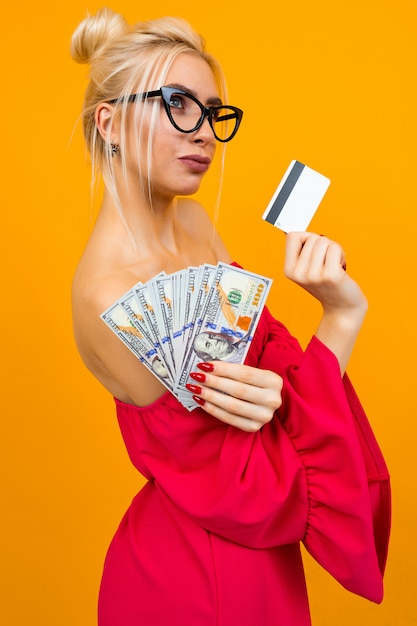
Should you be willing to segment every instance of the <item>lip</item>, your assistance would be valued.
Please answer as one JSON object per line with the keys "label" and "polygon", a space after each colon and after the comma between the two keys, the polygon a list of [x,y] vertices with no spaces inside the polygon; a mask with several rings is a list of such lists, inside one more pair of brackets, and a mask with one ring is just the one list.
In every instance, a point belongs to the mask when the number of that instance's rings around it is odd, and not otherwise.
{"label": "lip", "polygon": [[187,155],[180,157],[179,160],[186,164],[191,171],[199,172],[203,172],[207,171],[209,167],[211,162],[210,158],[201,155],[195,154]]}

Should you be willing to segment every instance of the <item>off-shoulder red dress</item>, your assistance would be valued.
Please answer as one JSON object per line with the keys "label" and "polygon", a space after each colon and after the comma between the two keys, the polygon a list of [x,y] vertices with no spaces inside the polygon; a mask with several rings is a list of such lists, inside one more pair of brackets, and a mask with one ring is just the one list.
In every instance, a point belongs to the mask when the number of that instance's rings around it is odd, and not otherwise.
{"label": "off-shoulder red dress", "polygon": [[383,595],[382,577],[386,559],[390,526],[390,488],[387,467],[361,405],[346,375],[341,379],[336,357],[314,336],[304,352],[287,330],[264,310],[245,363],[277,372],[284,380],[282,405],[271,422],[256,433],[246,433],[216,420],[199,408],[190,413],[168,391],[150,406],[138,407],[115,401],[122,435],[133,464],[148,480],[124,516],[107,552],[99,596],[99,626],[307,626],[311,624],[300,547],[301,541],[314,558],[347,589],[379,604]]}

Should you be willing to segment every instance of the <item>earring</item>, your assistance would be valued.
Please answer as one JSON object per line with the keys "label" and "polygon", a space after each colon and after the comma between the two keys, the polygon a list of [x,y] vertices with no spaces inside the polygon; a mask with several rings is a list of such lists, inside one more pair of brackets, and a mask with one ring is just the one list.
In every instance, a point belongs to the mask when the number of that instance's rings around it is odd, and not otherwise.
{"label": "earring", "polygon": [[112,159],[115,155],[116,157],[120,150],[120,146],[116,144],[112,143],[110,145],[110,152]]}

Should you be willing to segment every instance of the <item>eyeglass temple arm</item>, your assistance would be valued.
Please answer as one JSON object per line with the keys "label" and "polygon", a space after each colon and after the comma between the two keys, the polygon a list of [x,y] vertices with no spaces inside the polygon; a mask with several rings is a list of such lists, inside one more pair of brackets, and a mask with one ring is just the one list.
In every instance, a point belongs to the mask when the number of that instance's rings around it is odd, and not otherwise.
{"label": "eyeglass temple arm", "polygon": [[238,113],[236,112],[234,112],[232,113],[220,116],[216,118],[216,122],[225,121],[231,119],[237,119],[238,117]]}
{"label": "eyeglass temple arm", "polygon": [[138,100],[143,100],[148,98],[160,96],[161,94],[161,89],[142,93],[132,94],[126,98],[122,96],[122,97],[114,99],[108,101],[109,104],[122,103],[126,101],[132,103]]}

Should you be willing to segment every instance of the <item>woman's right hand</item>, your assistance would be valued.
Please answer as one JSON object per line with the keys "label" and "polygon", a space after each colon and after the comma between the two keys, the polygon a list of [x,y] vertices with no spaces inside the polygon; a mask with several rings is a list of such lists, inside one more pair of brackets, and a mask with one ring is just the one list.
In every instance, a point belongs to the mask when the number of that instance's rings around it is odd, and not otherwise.
{"label": "woman's right hand", "polygon": [[256,432],[271,420],[275,412],[282,404],[281,393],[283,382],[280,376],[269,370],[264,370],[249,366],[220,361],[205,362],[198,365],[199,371],[191,374],[191,379],[187,387],[194,398],[206,412],[223,422],[248,432]]}

